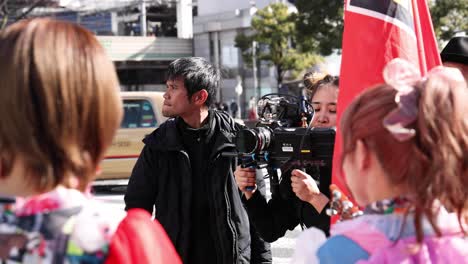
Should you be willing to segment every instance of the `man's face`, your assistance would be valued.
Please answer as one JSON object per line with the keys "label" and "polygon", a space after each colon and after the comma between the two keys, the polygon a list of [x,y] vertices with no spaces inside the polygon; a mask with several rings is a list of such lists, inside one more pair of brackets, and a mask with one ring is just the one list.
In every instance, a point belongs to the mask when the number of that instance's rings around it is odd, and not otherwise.
{"label": "man's face", "polygon": [[166,90],[164,94],[164,101],[162,111],[163,116],[171,118],[178,116],[183,117],[191,113],[195,110],[196,106],[192,104],[190,99],[189,99],[187,90],[185,87],[184,82],[182,78],[176,78],[173,80],[166,80]]}

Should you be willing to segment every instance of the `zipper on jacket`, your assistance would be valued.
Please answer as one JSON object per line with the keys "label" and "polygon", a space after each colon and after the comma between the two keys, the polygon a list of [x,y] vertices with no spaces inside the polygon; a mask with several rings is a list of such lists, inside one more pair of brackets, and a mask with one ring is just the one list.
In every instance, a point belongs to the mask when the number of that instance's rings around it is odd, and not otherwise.
{"label": "zipper on jacket", "polygon": [[[215,230],[213,238],[215,243],[214,246],[221,250],[215,250],[216,254],[217,262],[221,264],[224,260],[225,255],[226,255],[222,240],[222,234],[217,230],[219,230],[215,225]],[[206,166],[205,172],[208,173],[215,166],[213,166],[217,158],[208,163],[207,168]],[[209,206],[213,209],[209,210],[211,215],[216,215],[216,211],[214,212],[211,210],[216,210],[214,206]],[[210,186],[209,192],[210,190],[210,194],[214,193],[213,189]],[[214,219],[217,226],[218,222],[217,219]],[[211,229],[210,231],[212,236],[213,234],[213,230]]]}
{"label": "zipper on jacket", "polygon": [[[233,246],[232,250],[233,258],[233,263],[237,263],[238,261],[238,245],[236,228],[234,226],[231,216],[231,211],[230,200],[228,194],[227,185],[225,181],[224,183],[224,194],[227,212],[226,211],[227,219],[227,223],[231,231],[232,236],[233,240]],[[220,149],[213,160],[210,164],[211,166],[209,167],[212,167],[219,158],[221,155],[222,150],[226,148],[220,148]],[[220,239],[223,235],[219,232],[218,231],[218,236]],[[224,248],[223,251],[223,255],[225,255]],[[231,166],[228,167],[231,168]],[[227,182],[227,177],[226,180]]]}
{"label": "zipper on jacket", "polygon": [[[190,158],[188,154],[185,150],[178,150],[182,155],[186,157],[186,163],[187,161],[189,171],[191,171],[192,170],[191,165]],[[188,247],[185,247],[186,245],[184,245],[184,255],[185,255],[184,258],[188,258],[189,251]],[[177,237],[177,242],[179,242],[180,241],[181,229],[179,226],[179,233]],[[187,245],[188,244],[190,240],[190,238],[191,234],[185,239],[188,239],[189,241],[186,241]],[[192,229],[194,227],[191,225],[190,229]],[[192,183],[190,187],[193,188]],[[190,211],[191,209],[192,204],[190,207]],[[191,233],[191,230],[188,231]]]}
{"label": "zipper on jacket", "polygon": [[[236,257],[237,253],[235,249],[237,246],[237,242],[235,233],[235,229],[233,229],[232,224],[230,217],[229,199],[227,197],[226,183],[225,186],[224,192],[225,200],[227,204],[227,211],[228,209],[227,215],[228,215],[227,219],[228,225],[231,230],[232,235],[233,233],[234,243],[234,247],[233,254],[234,258],[236,261],[234,263],[238,262]],[[216,228],[216,234],[217,232],[216,240],[218,240],[218,243],[214,243],[216,247],[218,245],[220,250],[216,250],[216,258],[218,262],[223,261],[225,256],[226,256],[225,248],[223,245],[222,239],[222,235],[218,228]],[[214,166],[215,162],[219,159],[220,155],[221,152],[218,152],[215,156],[209,163],[205,170],[206,174],[207,173],[214,168]],[[189,167],[190,171],[191,170],[191,166],[190,159],[186,151],[181,150],[180,152],[184,154],[188,161]],[[210,188],[211,193],[213,194],[214,193],[212,189]],[[213,214],[212,210],[211,212],[210,210],[210,214]],[[213,210],[216,210],[213,206]],[[214,215],[216,215],[216,212],[214,212]]]}

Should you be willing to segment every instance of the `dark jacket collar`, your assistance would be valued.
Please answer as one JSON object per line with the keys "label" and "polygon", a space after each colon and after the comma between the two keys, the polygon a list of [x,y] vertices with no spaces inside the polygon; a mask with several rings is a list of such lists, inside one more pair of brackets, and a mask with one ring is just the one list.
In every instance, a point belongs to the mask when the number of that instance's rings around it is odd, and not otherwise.
{"label": "dark jacket collar", "polygon": [[[215,136],[214,151],[213,153],[216,153],[223,148],[229,146],[235,147],[233,142],[236,132],[242,127],[236,123],[228,114],[222,111],[214,110],[210,110],[209,118],[210,132],[211,136]],[[178,151],[183,150],[181,135],[178,131],[177,126],[180,117],[172,118],[161,124],[160,127],[144,138],[143,142],[147,145],[159,150],[168,151]]]}
{"label": "dark jacket collar", "polygon": [[210,110],[207,117],[203,122],[201,127],[196,129],[191,127],[181,118],[176,118],[176,125],[178,129],[178,133],[180,134],[184,143],[190,142],[196,139],[203,139],[205,144],[208,144],[212,137],[214,133],[216,125],[214,121],[214,114],[212,110]]}

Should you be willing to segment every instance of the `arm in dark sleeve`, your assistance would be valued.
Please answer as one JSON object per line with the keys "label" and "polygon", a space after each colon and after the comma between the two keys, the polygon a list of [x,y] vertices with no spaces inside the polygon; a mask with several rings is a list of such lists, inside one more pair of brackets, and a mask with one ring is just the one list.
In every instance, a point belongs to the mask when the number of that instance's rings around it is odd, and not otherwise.
{"label": "arm in dark sleeve", "polygon": [[253,264],[267,264],[272,263],[272,258],[271,245],[263,239],[262,238],[255,228],[255,227],[251,222],[250,224],[251,246],[251,256],[250,263]]}
{"label": "arm in dark sleeve", "polygon": [[[251,218],[249,217],[250,228],[251,242],[251,257],[250,264],[272,264],[272,256],[271,247],[270,243],[266,242],[259,233],[255,227],[253,223]],[[257,191],[262,196],[266,196],[266,187],[265,182],[263,179],[257,183]],[[259,175],[262,177],[264,175]],[[245,207],[245,202],[244,205]]]}
{"label": "arm in dark sleeve", "polygon": [[[278,195],[273,195],[271,200],[267,202],[265,195],[262,195],[260,191],[256,191],[248,201],[243,196],[243,200],[246,206],[249,217],[256,230],[265,241],[269,242],[273,242],[284,235],[287,230],[293,230],[299,223],[295,204],[293,199],[285,199]],[[262,177],[257,177],[257,185],[264,185],[263,175]]]}
{"label": "arm in dark sleeve", "polygon": [[326,214],[326,209],[328,205],[323,209],[321,213],[317,213],[319,212],[310,204],[306,202],[301,202],[302,206],[301,211],[301,216],[303,218],[299,220],[308,228],[313,227],[315,227],[325,232],[326,236],[329,236],[330,222],[330,218],[331,217]]}
{"label": "arm in dark sleeve", "polygon": [[155,173],[157,172],[154,154],[150,147],[145,146],[142,151],[132,171],[132,174],[129,181],[124,199],[125,201],[125,210],[128,210],[132,208],[142,208],[152,214],[153,210],[153,206],[155,202],[157,194],[157,190]]}

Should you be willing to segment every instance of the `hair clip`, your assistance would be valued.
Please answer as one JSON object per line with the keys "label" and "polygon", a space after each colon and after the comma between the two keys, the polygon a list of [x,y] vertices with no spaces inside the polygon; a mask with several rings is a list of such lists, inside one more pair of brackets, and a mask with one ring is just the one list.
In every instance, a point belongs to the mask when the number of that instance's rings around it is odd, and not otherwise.
{"label": "hair clip", "polygon": [[403,59],[397,58],[388,63],[384,68],[383,75],[385,82],[397,90],[395,101],[398,105],[396,109],[390,112],[383,120],[383,124],[386,129],[391,132],[394,137],[399,141],[405,141],[413,137],[416,133],[415,129],[406,127],[417,119],[418,111],[419,91],[413,87],[417,82],[421,80],[421,76],[418,69],[413,65]]}
{"label": "hair clip", "polygon": [[451,86],[464,85],[464,77],[458,69],[440,66],[435,67],[428,72],[426,76],[422,78],[417,67],[405,60],[397,58],[389,62],[384,68],[383,75],[385,82],[397,90],[395,101],[398,105],[396,109],[392,111],[384,118],[383,123],[384,127],[399,141],[406,141],[413,137],[416,133],[415,129],[406,127],[417,120],[419,105],[419,100],[420,94],[419,89],[415,89],[415,84],[421,81],[424,81],[430,78],[441,78]]}

